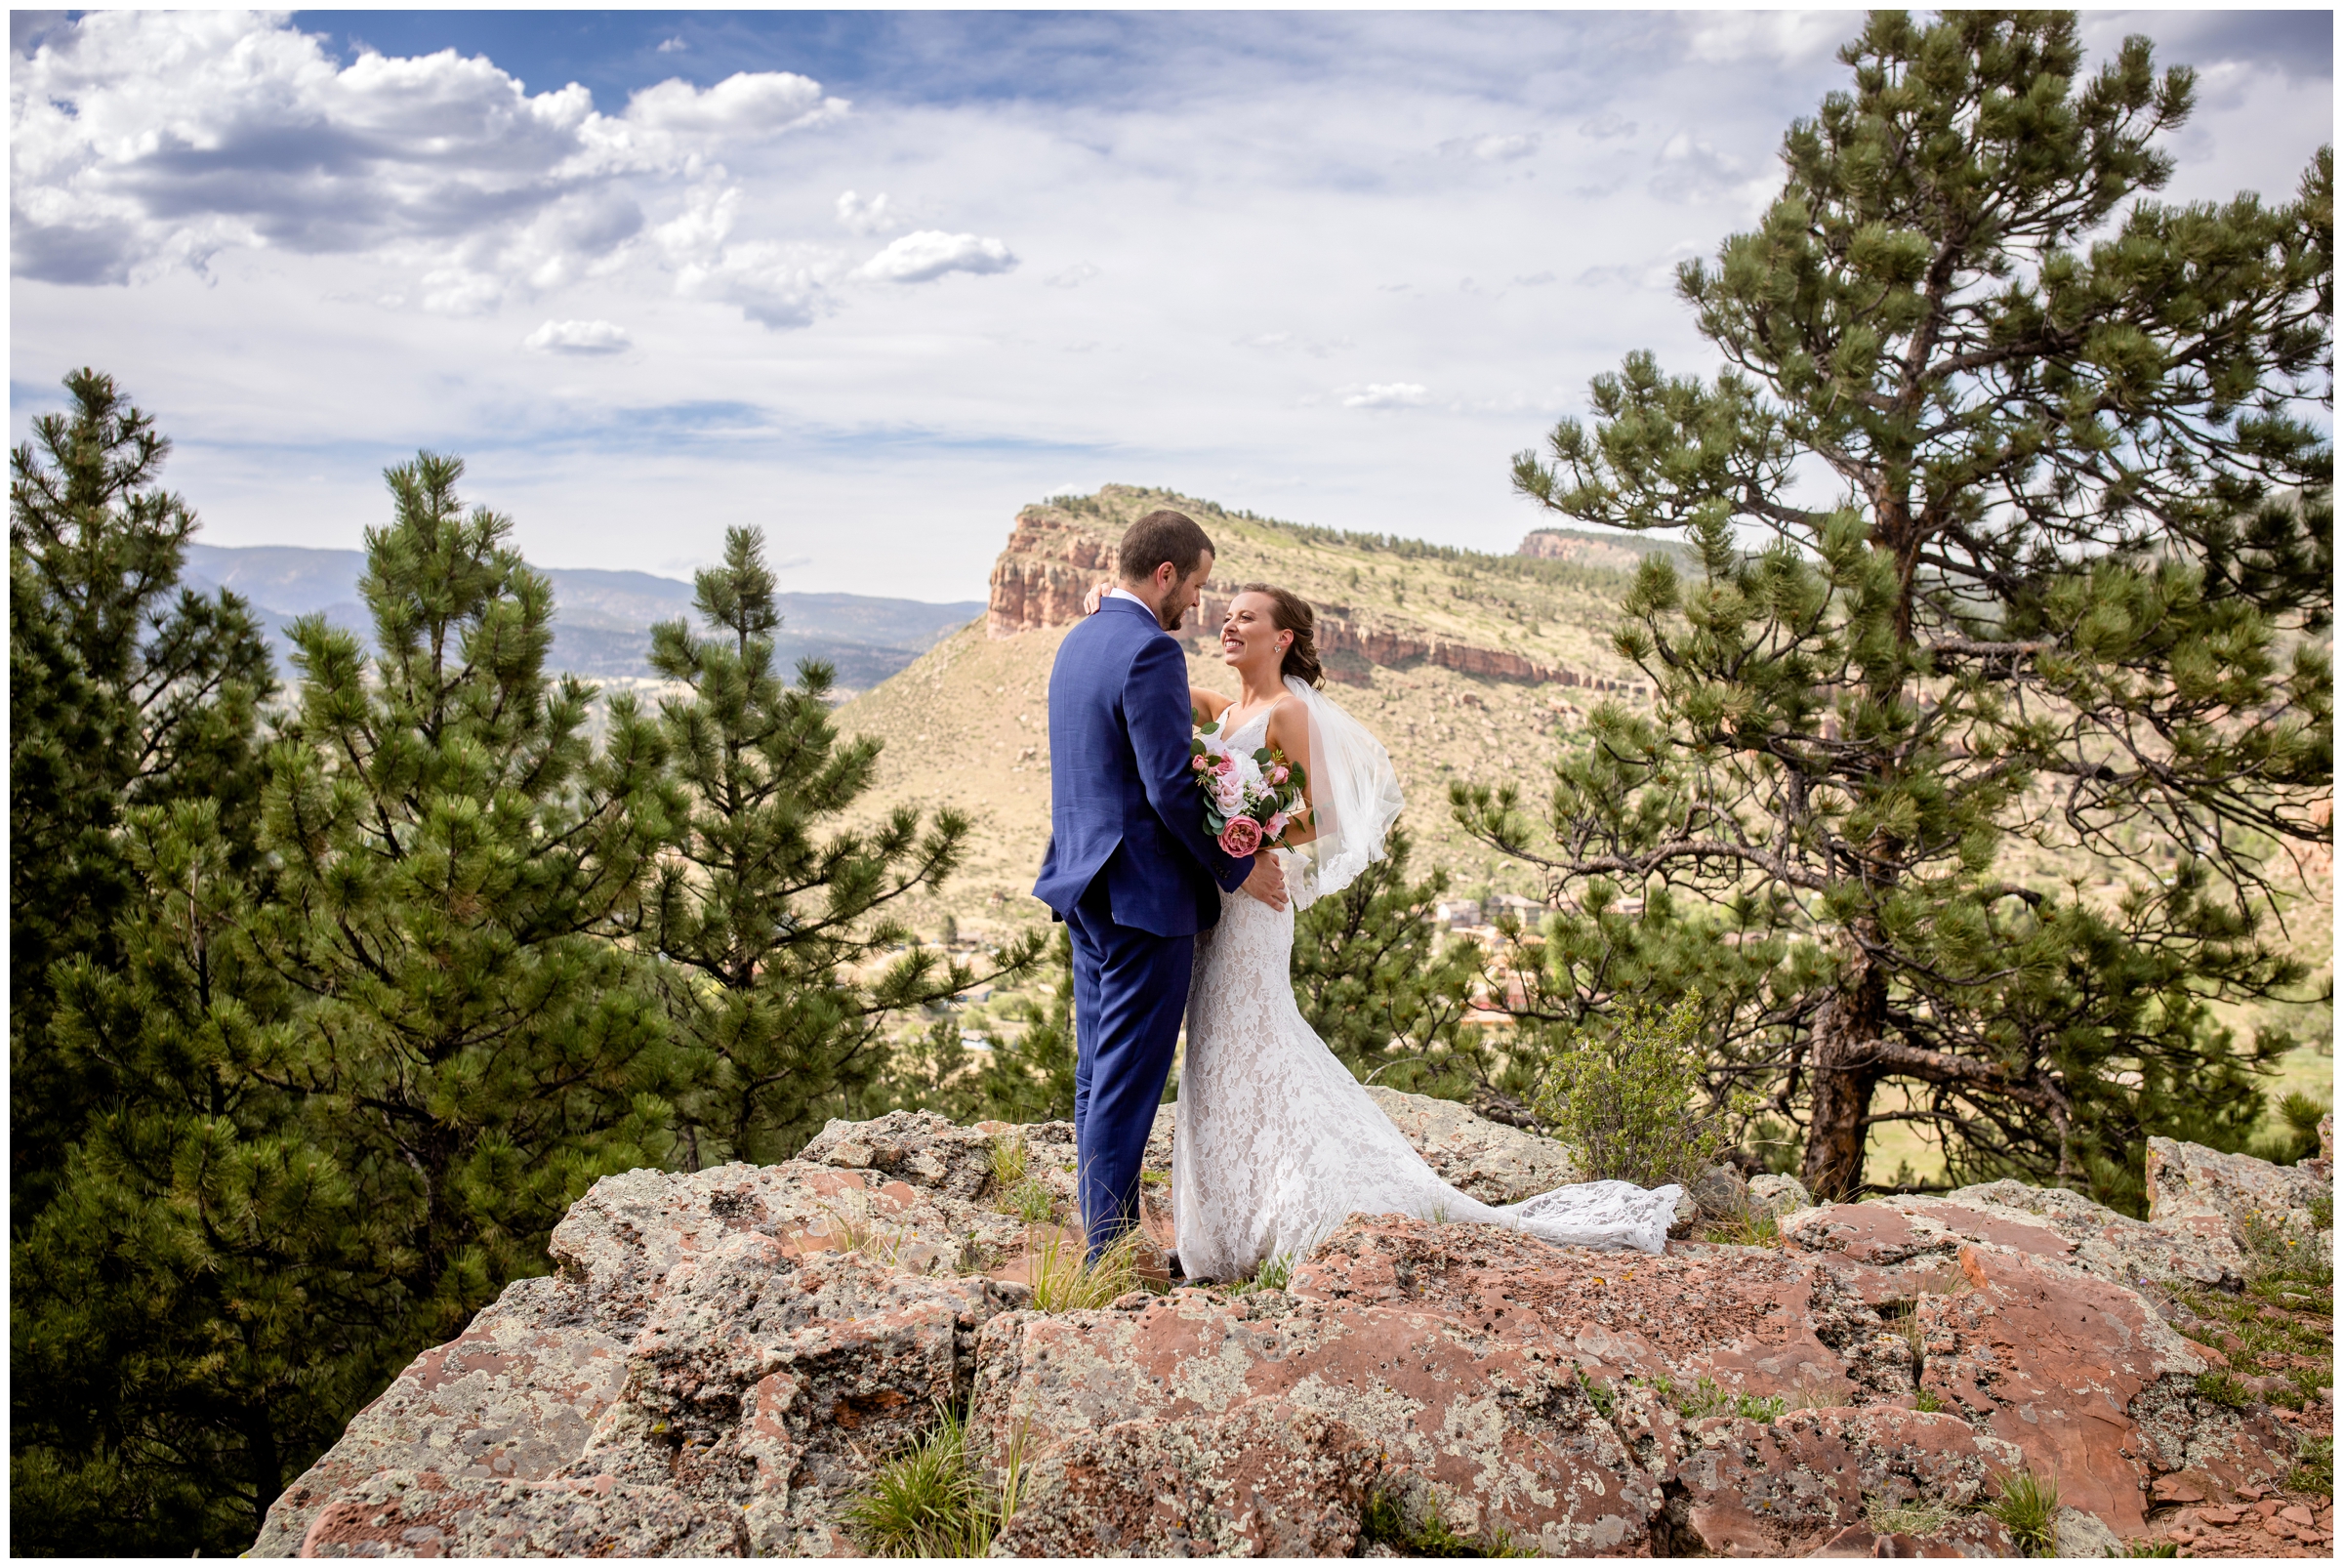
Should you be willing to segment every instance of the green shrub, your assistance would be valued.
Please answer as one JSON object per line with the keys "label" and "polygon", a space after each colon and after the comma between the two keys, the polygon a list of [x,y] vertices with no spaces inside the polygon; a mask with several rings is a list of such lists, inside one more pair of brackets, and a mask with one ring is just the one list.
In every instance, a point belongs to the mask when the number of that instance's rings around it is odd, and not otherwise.
{"label": "green shrub", "polygon": [[1581,1032],[1565,1037],[1542,1062],[1533,1106],[1538,1117],[1557,1138],[1581,1150],[1586,1179],[1622,1179],[1646,1188],[1688,1177],[1713,1164],[1727,1141],[1717,1117],[1696,1115],[1692,1102],[1705,1082],[1704,1054],[1699,1042],[1700,997],[1694,992],[1664,1012],[1643,1004],[1626,1004],[1607,1036]]}
{"label": "green shrub", "polygon": [[2000,1521],[2022,1553],[2029,1556],[2053,1556],[2057,1553],[2056,1523],[2060,1507],[2060,1492],[2056,1480],[2037,1477],[2029,1469],[1997,1477],[1995,1499],[1982,1510]]}

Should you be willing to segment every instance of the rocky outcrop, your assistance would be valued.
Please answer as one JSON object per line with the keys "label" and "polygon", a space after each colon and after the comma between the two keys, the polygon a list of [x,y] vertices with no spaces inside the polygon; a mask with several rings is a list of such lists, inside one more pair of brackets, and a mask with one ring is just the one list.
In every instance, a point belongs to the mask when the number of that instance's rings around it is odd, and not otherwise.
{"label": "rocky outcrop", "polygon": [[[1113,575],[1116,537],[1099,522],[1053,506],[1029,506],[1020,512],[990,578],[986,630],[995,640],[1072,623],[1082,618],[1084,597],[1101,578]],[[1418,627],[1383,623],[1359,616],[1350,605],[1316,601],[1318,642],[1331,680],[1360,681],[1367,667],[1402,668],[1424,662],[1471,676],[1641,696],[1642,685],[1541,663],[1515,652],[1438,637]],[[1214,638],[1240,579],[1210,580],[1183,635],[1194,640]]]}
{"label": "rocky outcrop", "polygon": [[[2298,1433],[2265,1407],[2199,1393],[2220,1353],[2176,1335],[2154,1305],[2159,1292],[2234,1290],[2242,1253],[2202,1224],[2130,1221],[2073,1196],[1996,1183],[1944,1196],[1795,1210],[1773,1248],[1675,1242],[1660,1257],[1555,1248],[1493,1227],[1357,1216],[1295,1267],[1282,1289],[1135,1291],[1101,1310],[1039,1313],[1024,1283],[1037,1231],[1005,1210],[1072,1197],[1070,1127],[957,1128],[935,1116],[898,1113],[866,1124],[834,1123],[793,1162],[682,1175],[641,1171],[600,1180],[555,1232],[555,1274],[514,1283],[455,1341],[419,1357],[270,1510],[256,1555],[851,1554],[846,1510],[886,1457],[934,1424],[939,1404],[966,1409],[981,1475],[998,1487],[1017,1455],[1022,1487],[994,1549],[1013,1555],[1320,1555],[1367,1550],[1372,1519],[1439,1517],[1458,1534],[1553,1554],[2012,1554],[2015,1544],[1977,1505],[2013,1470],[2059,1478],[2061,1546],[2132,1542],[2184,1505],[2198,1522],[2252,1517],[2295,1462]],[[1489,1202],[1515,1199],[1574,1175],[1567,1150],[1454,1106],[1380,1090],[1376,1098],[1431,1163]],[[2281,1179],[2181,1152],[2163,1166],[2197,1191],[2217,1168],[2236,1191]],[[2322,1514],[2299,1526],[2273,1513],[2258,1541],[2317,1548]],[[1165,1108],[1147,1161],[1161,1175],[1177,1120]],[[1002,1142],[1022,1145],[1023,1170],[995,1162]]]}

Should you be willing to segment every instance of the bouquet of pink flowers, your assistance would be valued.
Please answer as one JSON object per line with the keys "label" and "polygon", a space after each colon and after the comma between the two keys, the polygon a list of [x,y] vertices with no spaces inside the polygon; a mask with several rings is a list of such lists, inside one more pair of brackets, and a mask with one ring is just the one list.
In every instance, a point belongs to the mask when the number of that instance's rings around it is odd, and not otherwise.
{"label": "bouquet of pink flowers", "polygon": [[1225,744],[1217,720],[1197,725],[1191,740],[1191,765],[1204,796],[1206,826],[1228,855],[1242,858],[1263,847],[1280,847],[1288,831],[1305,821],[1308,809],[1304,800],[1305,769],[1275,747],[1264,746],[1248,755],[1233,754]]}

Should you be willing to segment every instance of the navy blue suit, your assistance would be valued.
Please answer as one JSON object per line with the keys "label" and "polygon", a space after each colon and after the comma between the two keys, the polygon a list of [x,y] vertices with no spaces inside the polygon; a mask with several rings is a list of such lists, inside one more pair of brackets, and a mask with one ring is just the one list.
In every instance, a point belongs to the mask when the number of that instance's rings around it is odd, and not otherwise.
{"label": "navy blue suit", "polygon": [[1112,597],[1067,635],[1054,660],[1048,696],[1052,834],[1034,892],[1069,925],[1073,949],[1077,1056],[1075,1118],[1082,1208],[1092,1257],[1135,1221],[1143,1149],[1172,1061],[1189,986],[1195,933],[1217,920],[1220,888],[1236,889],[1253,871],[1253,859],[1226,856],[1204,828],[1202,800],[1189,763],[1190,706],[1184,655],[1144,605]]}

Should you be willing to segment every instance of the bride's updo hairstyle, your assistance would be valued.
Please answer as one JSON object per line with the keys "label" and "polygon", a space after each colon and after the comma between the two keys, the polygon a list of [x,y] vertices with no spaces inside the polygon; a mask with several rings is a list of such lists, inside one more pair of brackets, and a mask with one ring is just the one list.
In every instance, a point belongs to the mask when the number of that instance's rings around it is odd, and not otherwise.
{"label": "bride's updo hairstyle", "polygon": [[1295,678],[1314,688],[1324,685],[1325,675],[1314,641],[1315,615],[1310,605],[1297,596],[1282,588],[1258,582],[1240,585],[1238,593],[1256,593],[1269,598],[1276,606],[1271,618],[1277,630],[1291,632],[1295,639],[1283,655],[1280,676]]}

